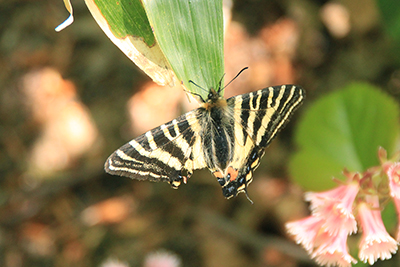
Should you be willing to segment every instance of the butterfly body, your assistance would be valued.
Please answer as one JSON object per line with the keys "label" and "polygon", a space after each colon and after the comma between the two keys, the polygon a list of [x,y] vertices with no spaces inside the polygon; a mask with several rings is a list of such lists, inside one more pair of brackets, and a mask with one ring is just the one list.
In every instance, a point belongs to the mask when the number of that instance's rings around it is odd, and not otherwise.
{"label": "butterfly body", "polygon": [[225,99],[219,95],[219,90],[210,89],[208,96],[199,108],[189,112],[169,122],[151,130],[126,144],[112,154],[106,162],[105,167],[106,171],[112,174],[126,176],[140,180],[147,179],[153,181],[167,181],[176,189],[182,182],[186,183],[192,174],[194,170],[207,167],[217,179],[222,188],[223,194],[227,199],[234,196],[241,192],[246,192],[247,187],[252,180],[252,173],[258,166],[261,158],[264,154],[264,150],[277,133],[284,125],[292,113],[301,103],[304,97],[304,92],[300,87],[292,85],[285,85],[281,86],[270,87],[254,92]]}

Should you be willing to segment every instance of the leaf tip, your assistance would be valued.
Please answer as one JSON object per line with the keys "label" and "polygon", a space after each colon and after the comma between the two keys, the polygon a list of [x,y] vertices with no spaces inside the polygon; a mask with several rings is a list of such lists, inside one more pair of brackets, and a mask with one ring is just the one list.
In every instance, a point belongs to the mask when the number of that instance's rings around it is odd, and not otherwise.
{"label": "leaf tip", "polygon": [[55,28],[55,31],[58,32],[62,31],[64,29],[73,23],[74,19],[72,13],[65,21]]}

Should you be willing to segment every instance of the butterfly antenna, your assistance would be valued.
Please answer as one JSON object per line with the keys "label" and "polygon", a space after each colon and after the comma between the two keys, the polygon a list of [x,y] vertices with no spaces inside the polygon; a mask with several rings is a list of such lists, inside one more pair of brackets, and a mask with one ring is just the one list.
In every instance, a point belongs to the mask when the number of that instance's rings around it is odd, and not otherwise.
{"label": "butterfly antenna", "polygon": [[201,95],[187,90],[185,89],[183,89],[185,92],[195,96],[201,97]]}
{"label": "butterfly antenna", "polygon": [[217,93],[219,94],[221,90],[224,90],[222,89],[226,87],[224,87],[222,88],[221,86],[223,78],[224,78],[225,74],[226,73],[224,73],[220,80],[218,84],[218,88]]}
{"label": "butterfly antenna", "polygon": [[[224,89],[232,83],[243,71],[248,69],[248,67],[246,67],[242,69],[229,83],[219,90],[220,91]],[[222,79],[222,77],[220,82],[221,84]]]}
{"label": "butterfly antenna", "polygon": [[[185,90],[184,91],[196,96],[201,97],[199,98],[203,101],[201,102],[205,102],[205,101],[200,94],[199,94]],[[191,83],[197,87],[205,91],[206,91],[204,88],[198,85],[191,80],[189,80],[189,83]]]}
{"label": "butterfly antenna", "polygon": [[191,83],[197,87],[203,90],[208,91],[202,87],[198,85],[194,82],[191,80],[189,80],[189,83]]}

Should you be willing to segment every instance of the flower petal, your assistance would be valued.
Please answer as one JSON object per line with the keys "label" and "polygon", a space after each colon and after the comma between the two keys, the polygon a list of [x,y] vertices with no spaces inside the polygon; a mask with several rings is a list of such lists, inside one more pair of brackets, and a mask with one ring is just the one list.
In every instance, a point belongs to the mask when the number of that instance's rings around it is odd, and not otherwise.
{"label": "flower petal", "polygon": [[400,198],[400,162],[397,162],[393,164],[388,168],[387,173],[389,180],[390,193],[392,197]]}
{"label": "flower petal", "polygon": [[309,192],[305,195],[306,200],[310,201],[313,215],[321,218],[325,221],[322,227],[326,229],[331,235],[337,235],[339,231],[347,230],[348,235],[357,232],[357,224],[353,213],[353,207],[354,201],[359,191],[359,183],[355,181],[345,185],[343,185],[331,190],[319,193]]}
{"label": "flower petal", "polygon": [[315,258],[316,262],[321,265],[326,266],[331,266],[350,267],[352,263],[358,263],[348,252],[347,243],[346,245],[347,239],[347,231],[340,231],[338,235],[331,235],[329,239],[324,243],[319,246],[312,254],[312,258]]}
{"label": "flower petal", "polygon": [[317,236],[321,229],[321,225],[323,224],[323,220],[320,218],[314,216],[310,216],[303,219],[296,221],[286,223],[285,226],[288,232],[289,233],[294,236],[294,238],[297,244],[301,244],[310,254],[313,248],[315,240]]}
{"label": "flower petal", "polygon": [[[360,223],[363,230],[363,234],[360,243],[359,257],[363,262],[367,262],[371,265],[379,259],[383,260],[392,258],[392,254],[396,253],[397,249],[397,243],[387,232],[385,228],[381,217],[381,213],[379,209],[379,200],[377,196],[371,196],[369,203],[362,202],[358,207]],[[371,209],[369,204],[372,204],[372,208]]]}

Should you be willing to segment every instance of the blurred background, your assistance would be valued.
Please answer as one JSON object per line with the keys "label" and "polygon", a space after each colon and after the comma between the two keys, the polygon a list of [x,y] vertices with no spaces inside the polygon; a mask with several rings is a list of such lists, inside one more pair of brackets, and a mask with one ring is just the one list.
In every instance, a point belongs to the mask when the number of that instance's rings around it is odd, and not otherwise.
{"label": "blurred background", "polygon": [[[302,189],[291,182],[286,167],[295,148],[292,141],[297,121],[308,105],[320,96],[354,81],[364,81],[377,85],[400,102],[400,19],[400,7],[397,0],[343,0],[339,1],[307,0],[248,0],[224,1],[228,21],[225,37],[225,60],[226,82],[245,66],[250,67],[225,90],[226,98],[273,85],[292,83],[301,85],[307,90],[307,100],[267,150],[248,190],[253,206],[242,193],[235,199],[225,200],[217,180],[206,170],[196,171],[188,183],[175,191],[166,183],[142,182],[106,174],[103,169],[104,160],[116,149],[133,138],[199,105],[189,101],[181,88],[161,87],[155,84],[122,53],[101,31],[82,1],[73,1],[75,22],[58,34],[53,29],[69,16],[61,0],[2,0],[0,4],[0,266],[14,267],[25,266],[152,266],[315,266],[304,251],[290,240],[285,232],[284,223],[307,215],[307,205],[303,202]],[[397,254],[392,261],[379,262],[376,266],[398,266],[399,258]]]}

